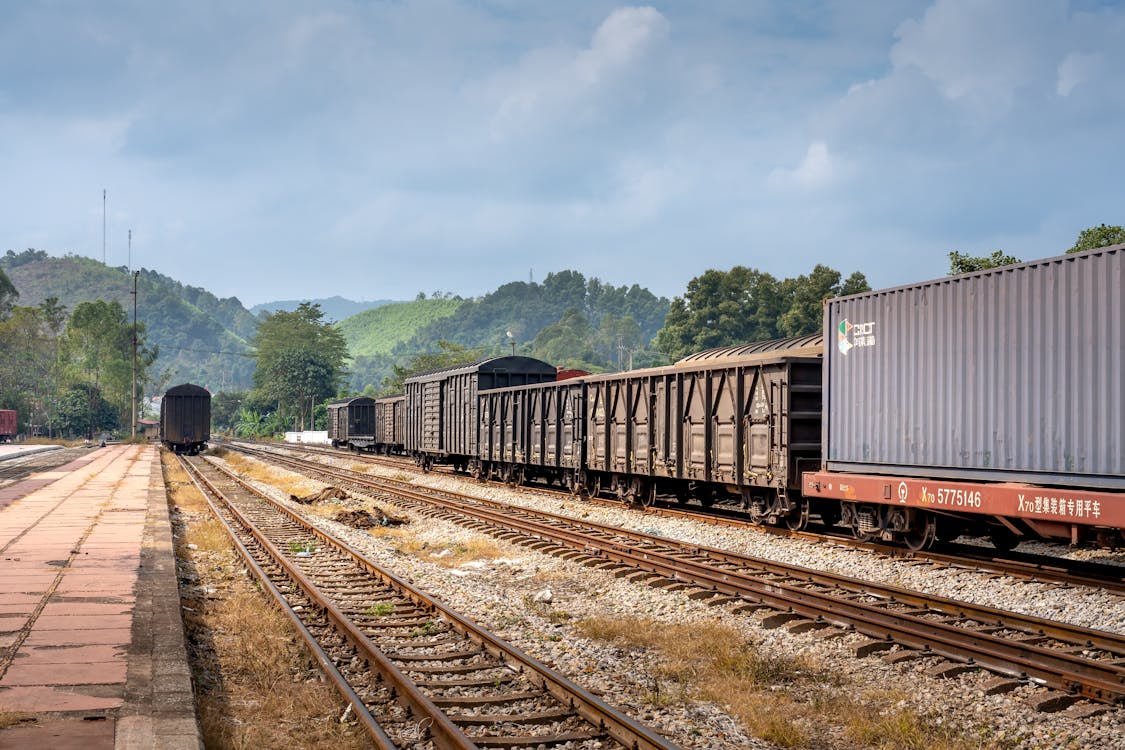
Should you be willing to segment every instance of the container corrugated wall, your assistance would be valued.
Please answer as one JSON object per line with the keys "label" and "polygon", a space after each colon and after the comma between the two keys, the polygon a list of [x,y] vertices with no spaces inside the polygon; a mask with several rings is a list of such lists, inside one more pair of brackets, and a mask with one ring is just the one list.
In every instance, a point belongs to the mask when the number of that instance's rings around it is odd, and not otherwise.
{"label": "container corrugated wall", "polygon": [[1125,487],[1125,302],[1125,244],[1109,248],[828,301],[825,316],[826,463],[827,469],[1051,483],[1096,487]]}

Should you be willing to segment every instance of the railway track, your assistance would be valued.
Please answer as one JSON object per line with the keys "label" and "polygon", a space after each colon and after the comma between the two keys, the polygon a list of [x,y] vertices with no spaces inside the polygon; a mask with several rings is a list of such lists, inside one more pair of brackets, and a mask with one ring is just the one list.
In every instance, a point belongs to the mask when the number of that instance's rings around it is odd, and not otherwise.
{"label": "railway track", "polygon": [[92,448],[86,447],[74,447],[33,453],[25,456],[13,457],[0,463],[0,485],[18,481],[36,472],[47,471],[54,469],[89,453]]}
{"label": "railway track", "polygon": [[201,458],[179,460],[237,543],[240,554],[289,616],[338,690],[350,702],[378,748],[425,747],[450,748],[594,748],[617,747],[633,750],[674,750],[674,745],[555,672],[380,567],[349,546],[320,531],[225,470]]}
{"label": "railway track", "polygon": [[[746,519],[744,514],[714,506],[703,512],[676,503],[657,500],[656,504],[643,508],[645,512],[715,524],[749,528],[776,535],[820,541],[828,541],[858,549],[863,549],[888,558],[929,561],[939,565],[981,571],[1033,581],[1097,588],[1125,596],[1125,567],[1115,565],[1014,551],[1006,551],[966,544],[948,544],[940,548],[916,551],[886,543],[858,540],[849,534],[825,528],[817,528],[795,531],[784,527],[755,524]],[[302,446],[296,450],[339,458],[346,457],[388,467],[418,470],[413,461],[400,457],[345,454],[335,449]],[[567,498],[572,497],[569,492],[536,486],[534,491]],[[621,501],[589,497],[590,502],[619,506]]]}
{"label": "railway track", "polygon": [[770,609],[766,623],[803,631],[833,626],[863,633],[871,639],[857,647],[857,655],[887,650],[897,645],[909,651],[896,658],[940,657],[943,661],[930,670],[945,676],[980,667],[1005,677],[989,688],[997,692],[1029,682],[1059,691],[1042,704],[1056,710],[1082,697],[1105,704],[1125,705],[1125,637],[975,605],[675,541],[444,491],[420,490],[407,483],[379,478],[260,450],[239,447],[243,451],[329,483],[369,494],[384,495],[423,514],[445,519],[590,566],[603,567],[659,587],[685,589],[690,596],[745,611]]}

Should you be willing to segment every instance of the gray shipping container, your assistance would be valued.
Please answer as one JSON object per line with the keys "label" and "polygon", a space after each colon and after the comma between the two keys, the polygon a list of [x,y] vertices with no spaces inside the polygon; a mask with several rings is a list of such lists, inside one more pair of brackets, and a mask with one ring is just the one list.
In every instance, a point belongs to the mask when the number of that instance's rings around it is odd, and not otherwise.
{"label": "gray shipping container", "polygon": [[1125,244],[827,301],[825,312],[825,461],[827,470],[973,480],[1017,481],[1080,487],[1125,488]]}

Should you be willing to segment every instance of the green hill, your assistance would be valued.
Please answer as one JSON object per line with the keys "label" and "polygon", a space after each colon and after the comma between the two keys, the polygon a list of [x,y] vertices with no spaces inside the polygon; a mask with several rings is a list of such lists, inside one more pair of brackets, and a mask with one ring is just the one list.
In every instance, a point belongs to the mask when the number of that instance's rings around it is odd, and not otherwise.
{"label": "green hill", "polygon": [[[235,297],[220,299],[203,289],[184,285],[155,271],[140,269],[137,285],[138,320],[145,325],[149,342],[159,346],[159,356],[152,371],[163,381],[157,385],[193,382],[215,391],[248,388],[251,384],[254,362],[245,356],[258,322]],[[10,251],[0,258],[0,264],[19,293],[18,304],[32,307],[53,296],[70,312],[80,303],[97,300],[118,301],[131,314],[133,306],[131,275],[126,267],[111,268],[98,261],[80,256],[50,257],[44,251],[28,250],[21,253]]]}
{"label": "green hill", "polygon": [[417,299],[412,301],[387,304],[365,311],[341,321],[338,325],[345,338],[352,357],[366,357],[374,355],[390,354],[395,346],[410,340],[422,328],[440,319],[454,315],[464,302],[460,299]]}

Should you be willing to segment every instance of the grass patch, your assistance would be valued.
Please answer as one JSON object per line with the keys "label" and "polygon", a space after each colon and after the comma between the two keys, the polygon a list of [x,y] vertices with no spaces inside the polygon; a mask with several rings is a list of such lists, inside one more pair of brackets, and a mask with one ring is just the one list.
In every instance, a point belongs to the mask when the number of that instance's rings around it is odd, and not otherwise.
{"label": "grass patch", "polygon": [[[1005,750],[1003,746],[983,735],[941,723],[939,716],[921,713],[901,704],[901,696],[890,693],[867,693],[859,700],[842,697],[855,693],[812,659],[764,653],[732,628],[717,623],[684,625],[659,623],[641,618],[597,618],[578,619],[572,626],[582,636],[656,652],[658,665],[647,688],[649,701],[657,705],[705,699],[723,706],[752,734],[783,748],[842,747],[887,750]],[[843,746],[837,737],[842,734],[848,738]]]}
{"label": "grass patch", "polygon": [[363,612],[368,616],[386,616],[394,613],[395,609],[394,605],[387,603],[378,603],[373,605]]}
{"label": "grass patch", "polygon": [[305,496],[321,490],[326,485],[322,483],[261,462],[237,453],[225,454],[225,459],[234,470],[248,478],[261,483],[271,485],[288,495]]}
{"label": "grass patch", "polygon": [[295,555],[301,553],[312,553],[316,551],[318,546],[316,542],[305,543],[299,542],[290,542],[287,548],[289,553]]}
{"label": "grass patch", "polygon": [[504,556],[504,550],[493,540],[483,537],[445,544],[439,543],[435,544],[417,539],[409,531],[392,530],[382,533],[373,535],[387,537],[397,552],[416,557],[421,560],[452,568],[469,562],[485,560],[493,560]]}
{"label": "grass patch", "polygon": [[185,533],[185,540],[190,544],[194,544],[199,551],[221,551],[229,549],[231,541],[225,527],[219,520],[212,518],[207,520],[200,520],[191,524]]}
{"label": "grass patch", "polygon": [[0,729],[5,729],[19,724],[30,719],[28,715],[16,712],[0,710]]}
{"label": "grass patch", "polygon": [[171,456],[164,457],[166,487],[180,512],[174,525],[178,569],[181,578],[197,583],[182,590],[181,600],[197,713],[205,747],[226,750],[263,747],[291,750],[312,747],[328,747],[352,750],[371,746],[359,726],[338,723],[345,706],[327,683],[281,611],[248,579],[220,524],[210,516],[208,508]]}

